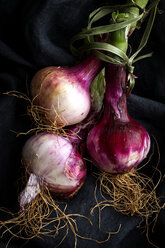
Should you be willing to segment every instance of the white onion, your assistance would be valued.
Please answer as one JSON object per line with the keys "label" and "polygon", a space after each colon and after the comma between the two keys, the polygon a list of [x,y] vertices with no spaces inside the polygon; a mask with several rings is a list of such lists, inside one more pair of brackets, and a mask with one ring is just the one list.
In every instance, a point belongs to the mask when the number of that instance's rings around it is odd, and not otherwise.
{"label": "white onion", "polygon": [[81,186],[84,182],[86,174],[86,166],[83,160],[80,155],[70,142],[64,137],[49,133],[41,133],[31,137],[25,144],[23,150],[22,155],[22,159],[24,164],[27,168],[30,173],[31,173],[25,189],[21,192],[20,197],[20,205],[23,210],[25,205],[34,199],[39,192],[41,183],[48,187],[51,193],[57,196],[66,197],[72,196]]}

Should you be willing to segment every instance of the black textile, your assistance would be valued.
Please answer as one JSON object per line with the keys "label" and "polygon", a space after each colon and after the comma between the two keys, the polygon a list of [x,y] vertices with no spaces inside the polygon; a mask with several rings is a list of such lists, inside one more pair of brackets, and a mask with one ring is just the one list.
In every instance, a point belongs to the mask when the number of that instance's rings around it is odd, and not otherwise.
{"label": "black textile", "polygon": [[[91,0],[15,0],[11,1],[7,0],[0,0],[0,115],[0,206],[13,210],[18,208],[17,198],[18,194],[18,186],[17,182],[21,174],[20,164],[21,158],[21,150],[24,143],[28,137],[23,135],[18,137],[13,131],[20,132],[28,130],[31,125],[29,118],[25,116],[26,108],[24,101],[11,96],[3,95],[4,92],[15,90],[26,93],[30,81],[35,72],[41,68],[51,65],[70,66],[74,64],[75,60],[69,49],[69,43],[72,36],[77,33],[86,26],[89,13],[97,7],[107,3],[112,4],[113,1]],[[165,51],[164,47],[165,43],[165,14],[157,15],[149,41],[145,49],[147,52],[154,51],[153,57],[140,61],[135,64],[135,73],[138,78],[136,81],[136,85],[128,102],[129,111],[133,118],[143,124],[150,134],[156,138],[159,144],[161,157],[159,168],[164,175],[165,171],[165,163],[164,142],[165,134],[164,130],[165,124]],[[99,247],[108,248],[133,248],[152,247],[147,241],[144,233],[136,227],[140,220],[137,216],[129,217],[116,212],[113,208],[107,208],[103,210],[101,226],[105,231],[117,231],[120,223],[122,224],[120,232],[116,235],[112,235],[108,242],[100,245],[94,242],[88,240],[78,239],[78,248],[83,248],[88,247],[95,248]],[[90,210],[95,204],[94,194],[95,180],[88,172],[87,180],[84,185],[77,195],[68,201],[68,213],[79,213],[84,215],[90,217]],[[47,247],[51,248],[55,247],[62,237],[61,234],[56,238],[34,239],[25,244],[24,240],[12,239],[8,247],[10,248],[27,247],[43,248]],[[79,226],[79,233],[87,237],[91,237],[100,240],[106,239],[106,235],[99,231],[98,224],[98,213],[96,209],[91,219],[95,225],[91,226],[85,221],[78,220]],[[163,247],[165,224],[165,210],[161,210],[154,231],[154,233],[150,232],[151,241],[160,247]],[[74,243],[74,237],[71,231],[68,236],[60,247],[66,248],[73,247]],[[136,48],[139,43],[140,39],[141,30],[136,32],[131,39],[132,47]],[[163,180],[157,190],[158,195],[165,195],[165,185]],[[7,235],[0,239],[0,248],[5,247],[10,237]],[[165,0],[160,0],[159,9],[165,9]],[[156,157],[152,162],[156,164]],[[149,174],[149,169],[145,172]]]}

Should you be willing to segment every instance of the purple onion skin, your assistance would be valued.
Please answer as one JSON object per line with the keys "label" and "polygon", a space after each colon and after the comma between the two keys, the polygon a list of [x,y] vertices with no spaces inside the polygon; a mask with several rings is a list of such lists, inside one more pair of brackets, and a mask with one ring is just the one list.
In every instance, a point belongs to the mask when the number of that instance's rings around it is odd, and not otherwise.
{"label": "purple onion skin", "polygon": [[87,139],[87,148],[90,155],[93,161],[98,168],[106,172],[113,173],[122,173],[127,172],[138,165],[147,155],[149,151],[150,147],[150,138],[148,133],[144,127],[130,117],[127,110],[127,94],[126,90],[127,74],[124,67],[117,65],[108,64],[105,71],[106,85],[106,91],[104,107],[104,112],[103,117],[100,123],[95,126],[90,132]]}
{"label": "purple onion skin", "polygon": [[87,135],[92,127],[93,127],[95,122],[96,122],[96,118],[100,115],[99,114],[97,111],[93,111],[91,109],[87,117],[82,121],[81,122],[76,124],[69,127],[67,134],[70,141],[72,143],[78,147],[80,143],[86,142]]}
{"label": "purple onion skin", "polygon": [[63,198],[67,198],[75,194],[83,184],[85,180],[86,176],[86,165],[80,155],[68,140],[64,137],[49,133],[41,133],[31,137],[25,144],[23,148],[22,156],[23,164],[27,167],[29,172],[35,175],[38,179],[38,181],[44,183],[49,189],[52,195],[58,196]]}
{"label": "purple onion skin", "polygon": [[[37,72],[33,78],[31,84],[31,94],[33,99],[35,99],[35,104],[47,109],[48,117],[52,122],[56,121],[57,124],[66,126],[67,125],[72,125],[78,123],[84,119],[87,115],[90,109],[90,97],[89,88],[92,81],[102,68],[103,62],[93,55],[90,55],[86,60],[75,66],[71,68],[63,67],[54,67],[56,66],[47,67]],[[59,117],[56,117],[58,113]]]}

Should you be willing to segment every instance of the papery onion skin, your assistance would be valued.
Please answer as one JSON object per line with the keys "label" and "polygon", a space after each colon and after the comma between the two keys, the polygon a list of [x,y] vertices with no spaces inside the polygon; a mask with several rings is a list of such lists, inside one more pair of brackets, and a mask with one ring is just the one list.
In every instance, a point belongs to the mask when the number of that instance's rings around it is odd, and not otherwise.
{"label": "papery onion skin", "polygon": [[[64,198],[67,198],[75,194],[85,181],[86,175],[86,165],[78,152],[66,138],[49,133],[41,133],[31,137],[25,144],[23,148],[22,156],[22,160],[24,165],[31,175],[35,175],[33,181],[36,181],[45,185],[53,195]],[[20,202],[24,202],[23,203],[22,209],[28,200],[29,203],[28,199],[24,200],[23,196],[28,195],[27,192],[23,191],[24,192],[21,196]],[[36,196],[30,196],[32,199]],[[38,185],[36,188],[38,189]]]}
{"label": "papery onion skin", "polygon": [[57,67],[53,66],[45,68],[36,73],[32,80],[31,85],[31,94],[33,99],[35,99],[34,103],[46,109],[47,111],[47,117],[51,122],[55,122],[59,125],[72,125],[78,123],[84,119],[89,112],[90,108],[90,97],[89,88],[91,83],[94,78],[102,68],[103,62],[93,55],[90,55],[86,60],[75,66],[71,68],[63,67]]}
{"label": "papery onion skin", "polygon": [[149,151],[150,147],[150,138],[148,133],[144,127],[130,117],[127,111],[127,103],[126,90],[127,74],[124,67],[117,65],[108,64],[106,68],[106,93],[104,107],[105,105],[104,113],[103,117],[100,123],[95,126],[90,132],[87,139],[87,145],[88,151],[92,159],[97,167],[102,170],[111,173],[122,173],[127,172],[138,165],[147,155]]}

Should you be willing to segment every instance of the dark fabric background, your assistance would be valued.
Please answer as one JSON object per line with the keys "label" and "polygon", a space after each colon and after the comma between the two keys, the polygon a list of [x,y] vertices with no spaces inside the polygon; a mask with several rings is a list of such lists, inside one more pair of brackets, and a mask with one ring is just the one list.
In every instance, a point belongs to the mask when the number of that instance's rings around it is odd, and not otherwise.
{"label": "dark fabric background", "polygon": [[[18,186],[17,182],[21,175],[20,163],[22,146],[28,137],[24,136],[17,137],[13,131],[22,132],[28,130],[31,126],[31,122],[25,114],[26,110],[25,102],[10,96],[3,95],[4,92],[14,90],[20,91],[26,93],[27,86],[35,72],[41,68],[51,65],[66,65],[70,66],[75,63],[75,59],[71,54],[69,48],[69,43],[72,36],[80,31],[87,23],[88,14],[97,7],[105,3],[113,4],[113,1],[92,0],[14,0],[0,0],[0,206],[6,207],[13,211],[18,209],[17,197],[18,195]],[[153,57],[136,63],[135,74],[139,77],[136,81],[136,85],[128,102],[129,112],[134,118],[145,126],[150,134],[155,136],[159,144],[161,156],[159,168],[164,175],[165,171],[164,134],[165,120],[165,51],[164,47],[165,43],[165,14],[157,16],[150,39],[145,49],[146,52],[154,51]],[[93,248],[101,247],[106,248],[133,248],[152,247],[147,241],[144,233],[136,227],[140,220],[138,217],[128,217],[116,212],[113,208],[106,208],[102,214],[102,219],[101,228],[107,231],[117,231],[119,224],[122,224],[120,232],[116,235],[112,235],[110,240],[107,243],[100,245],[91,241],[78,239],[78,248],[92,247]],[[90,217],[89,211],[95,204],[93,193],[95,185],[95,179],[88,173],[87,179],[84,185],[77,195],[68,201],[68,213],[80,213]],[[23,240],[14,239],[9,243],[9,248],[26,247],[47,248],[52,248],[56,246],[62,236],[59,235],[56,239],[33,239],[27,243]],[[91,218],[94,224],[92,227],[85,221],[79,220],[79,231],[82,235],[102,240],[107,236],[98,230],[98,214],[96,210]],[[165,212],[163,209],[160,213],[154,232],[150,232],[151,241],[163,248],[162,240],[164,240],[165,228]],[[70,231],[68,236],[60,247],[73,247],[74,243],[74,239],[73,235]],[[130,39],[134,50],[137,47],[142,31],[140,30]],[[165,195],[165,185],[163,179],[157,191],[158,195]],[[7,235],[0,239],[0,248],[5,247],[10,237]],[[159,7],[163,10],[165,6],[165,1],[161,0]],[[157,155],[155,151],[155,155],[150,166],[157,162]],[[146,169],[146,173],[150,175],[150,169]],[[0,218],[5,218],[1,214]],[[116,3],[121,1],[114,1]]]}

